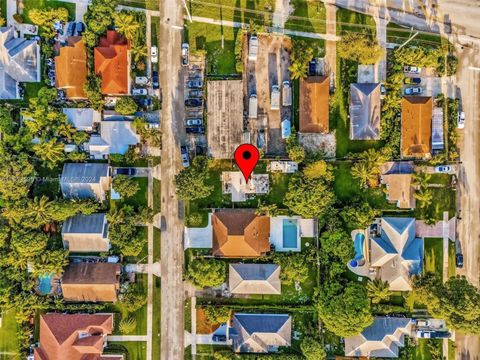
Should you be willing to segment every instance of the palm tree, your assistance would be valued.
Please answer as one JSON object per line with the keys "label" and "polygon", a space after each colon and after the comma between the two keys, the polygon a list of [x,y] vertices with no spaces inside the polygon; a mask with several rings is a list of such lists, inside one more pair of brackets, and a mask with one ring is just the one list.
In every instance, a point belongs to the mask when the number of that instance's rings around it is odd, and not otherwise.
{"label": "palm tree", "polygon": [[373,281],[369,281],[366,286],[368,294],[373,304],[377,304],[384,300],[388,300],[392,294],[391,290],[389,289],[389,285],[388,281],[383,281],[379,279],[374,279]]}
{"label": "palm tree", "polygon": [[137,42],[132,42],[130,49],[131,54],[135,63],[139,61],[142,57],[146,57],[148,54],[146,46]]}
{"label": "palm tree", "polygon": [[114,21],[118,32],[123,35],[129,40],[132,41],[134,37],[136,32],[140,29],[140,24],[138,23],[133,15],[125,12],[114,13]]}
{"label": "palm tree", "polygon": [[432,175],[428,173],[422,172],[418,173],[414,173],[413,176],[413,184],[416,188],[421,189],[425,189],[427,188]]}
{"label": "palm tree", "polygon": [[43,141],[33,146],[33,150],[38,157],[39,158],[47,163],[49,167],[54,167],[56,164],[64,159],[64,143],[52,141]]}
{"label": "palm tree", "polygon": [[32,276],[36,277],[45,275],[53,273],[58,275],[62,275],[64,268],[69,264],[68,257],[68,252],[64,250],[53,250],[41,254],[33,259],[34,262],[32,268]]}
{"label": "palm tree", "polygon": [[433,199],[433,194],[430,189],[426,188],[421,188],[421,189],[415,192],[414,196],[420,203],[419,205],[421,209],[428,207],[431,203]]}
{"label": "palm tree", "polygon": [[44,225],[50,222],[52,218],[51,215],[53,202],[49,200],[49,198],[44,195],[40,198],[36,197],[31,201],[27,203],[27,213],[29,217],[36,226]]}
{"label": "palm tree", "polygon": [[76,129],[71,125],[67,123],[62,123],[57,127],[56,131],[59,136],[64,137],[67,141],[71,141],[72,140],[75,133],[76,133]]}
{"label": "palm tree", "polygon": [[306,78],[308,73],[308,65],[307,63],[293,62],[289,68],[289,70],[291,74],[291,79],[295,80],[296,79]]}
{"label": "palm tree", "polygon": [[352,177],[353,177],[359,180],[360,184],[360,186],[366,188],[370,182],[376,179],[376,174],[373,173],[371,168],[366,161],[362,161],[358,162],[352,167],[351,172]]}

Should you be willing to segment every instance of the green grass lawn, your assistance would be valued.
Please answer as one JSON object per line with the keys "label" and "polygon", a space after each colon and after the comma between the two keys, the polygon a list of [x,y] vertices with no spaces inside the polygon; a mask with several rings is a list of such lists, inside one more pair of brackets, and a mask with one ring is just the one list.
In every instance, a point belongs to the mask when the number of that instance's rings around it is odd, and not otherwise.
{"label": "green grass lawn", "polygon": [[146,342],[109,342],[108,347],[106,352],[110,354],[126,354],[125,359],[132,360],[146,360]]}
{"label": "green grass lawn", "polygon": [[443,354],[442,345],[442,339],[418,339],[418,346],[415,347],[415,351],[413,355],[412,360],[432,360],[431,350],[428,345],[429,341],[433,346],[440,355],[440,358],[442,358],[442,352]]}
{"label": "green grass lawn", "polygon": [[125,5],[127,6],[139,8],[151,10],[159,10],[159,1],[157,0],[117,0],[118,5]]}
{"label": "green grass lawn", "polygon": [[161,308],[161,279],[154,276],[153,301],[153,313],[152,336],[152,358],[156,359],[160,358],[160,350],[161,340],[160,336],[161,328],[160,330]]}
{"label": "green grass lawn", "polygon": [[[289,3],[294,9],[293,13],[290,16],[285,24],[285,28],[301,31],[320,33],[325,33],[326,29],[325,18],[326,20],[326,12],[324,4],[320,2],[316,2],[308,0],[294,0]],[[299,17],[298,19],[294,17]]]}
{"label": "green grass lawn", "polygon": [[69,21],[75,20],[75,16],[76,12],[75,7],[75,3],[71,3],[67,2],[52,0],[23,0],[24,10],[23,14],[25,17],[25,23],[32,23],[28,15],[30,10],[34,9],[57,8],[67,8],[69,15]]}
{"label": "green grass lawn", "polygon": [[442,188],[430,188],[433,194],[433,201],[427,206],[421,209],[421,202],[417,200],[417,206],[415,210],[415,218],[420,219],[432,218],[438,221],[443,219],[443,212],[448,210],[449,214],[449,218],[455,216],[456,210],[456,192],[452,188],[448,187],[444,187]]}
{"label": "green grass lawn", "polygon": [[424,267],[424,272],[431,272],[435,273],[441,277],[443,276],[443,238],[424,238],[424,250],[425,256]]}
{"label": "green grass lawn", "polygon": [[[415,32],[410,29],[391,22],[389,22],[387,26],[387,41],[390,42],[399,44],[403,43],[409,39]],[[427,34],[419,33],[409,42],[409,46],[429,46],[436,47],[441,45],[441,36],[434,34]]]}
{"label": "green grass lawn", "polygon": [[451,241],[449,241],[448,250],[448,277],[454,277],[456,274],[456,263],[455,259],[456,253],[455,243]]}
{"label": "green grass lawn", "polygon": [[448,360],[455,360],[455,353],[456,351],[455,342],[451,340],[448,340]]}
{"label": "green grass lawn", "polygon": [[111,207],[115,207],[117,204],[121,203],[134,206],[135,208],[142,207],[140,206],[146,207],[148,203],[147,193],[148,185],[148,177],[134,177],[133,180],[138,183],[139,189],[135,195],[129,198],[117,200],[111,200]]}
{"label": "green grass lawn", "polygon": [[159,29],[160,18],[155,16],[152,16],[151,19],[151,38],[152,46],[154,45],[158,45],[158,41]]}
{"label": "green grass lawn", "polygon": [[[0,352],[14,353],[18,353],[17,328],[15,318],[15,310],[11,310],[2,314],[2,325],[0,328]],[[12,355],[11,359],[16,359],[15,355]]]}
{"label": "green grass lawn", "polygon": [[[195,22],[191,23],[187,23],[185,28],[186,30],[185,35],[189,42],[192,54],[198,51],[206,51],[207,55],[207,59],[209,64],[206,70],[206,75],[225,75],[236,74],[235,65],[235,56],[234,49],[236,36],[242,36],[241,30],[230,27],[208,24],[204,23]],[[223,48],[222,45],[222,37],[223,39]]]}
{"label": "green grass lawn", "polygon": [[161,257],[161,232],[158,228],[154,227],[153,240],[154,240],[153,253],[153,262],[160,261]]}
{"label": "green grass lawn", "polygon": [[341,8],[338,8],[337,13],[337,35],[341,35],[347,32],[355,32],[364,31],[372,35],[372,36],[376,34],[376,25],[373,17],[345,9]]}
{"label": "green grass lawn", "polygon": [[7,0],[0,0],[0,17],[1,17],[6,20],[7,12]]}
{"label": "green grass lawn", "polygon": [[192,323],[191,314],[191,299],[190,297],[186,299],[184,305],[184,329],[190,332],[191,332]]}
{"label": "green grass lawn", "polygon": [[[156,213],[160,212],[161,208],[161,181],[155,178],[153,178],[153,209],[155,213]],[[148,186],[148,181],[147,184]]]}
{"label": "green grass lawn", "polygon": [[349,162],[335,162],[334,173],[335,177],[334,186],[335,193],[338,199],[345,205],[351,204],[352,200],[357,198],[361,200],[366,201],[373,207],[378,209],[387,210],[395,209],[394,205],[387,202],[385,195],[380,188],[370,189],[362,189],[358,181],[351,176],[351,168],[352,164]]}
{"label": "green grass lawn", "polygon": [[254,1],[250,0],[202,0],[201,3],[195,1],[187,0],[188,6],[192,16],[198,16],[229,21],[242,22],[248,24],[253,20],[256,24],[270,26],[271,24],[271,14],[274,10],[275,0],[258,0]]}

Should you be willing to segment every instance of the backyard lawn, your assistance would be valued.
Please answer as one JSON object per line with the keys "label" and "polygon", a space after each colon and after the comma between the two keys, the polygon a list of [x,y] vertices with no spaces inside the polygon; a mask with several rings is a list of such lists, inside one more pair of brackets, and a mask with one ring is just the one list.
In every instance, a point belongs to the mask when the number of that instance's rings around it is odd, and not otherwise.
{"label": "backyard lawn", "polygon": [[67,2],[52,0],[23,0],[24,10],[23,14],[25,17],[25,23],[32,23],[28,15],[29,11],[33,9],[57,8],[67,8],[69,15],[69,20],[75,20],[75,16],[76,12],[75,7],[75,3],[71,3]]}
{"label": "backyard lawn", "polygon": [[431,272],[439,275],[441,279],[443,275],[443,238],[424,238],[425,267],[424,272]]}
{"label": "backyard lawn", "polygon": [[[0,328],[0,353],[5,352],[11,353],[15,353],[18,351],[17,344],[17,334],[15,316],[15,311],[11,310],[2,314],[2,325]],[[12,356],[12,359],[16,359],[16,357]]]}
{"label": "backyard lawn", "polygon": [[325,33],[326,29],[325,18],[326,20],[326,12],[324,4],[320,2],[316,2],[308,0],[292,0],[289,5],[294,9],[285,24],[285,28],[301,31],[320,33]]}
{"label": "backyard lawn", "polygon": [[236,36],[242,36],[241,30],[230,27],[208,24],[204,23],[194,22],[192,23],[187,23],[185,29],[186,38],[189,42],[192,54],[199,51],[206,51],[207,55],[208,67],[206,70],[206,75],[227,75],[236,74],[235,65],[235,54],[234,52]]}

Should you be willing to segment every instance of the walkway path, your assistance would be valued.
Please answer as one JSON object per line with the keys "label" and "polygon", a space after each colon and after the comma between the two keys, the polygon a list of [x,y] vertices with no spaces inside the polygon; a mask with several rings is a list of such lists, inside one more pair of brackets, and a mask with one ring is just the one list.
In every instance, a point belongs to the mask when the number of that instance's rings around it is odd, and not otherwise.
{"label": "walkway path", "polygon": [[[153,317],[153,258],[153,243],[154,239],[153,230],[153,223],[149,223],[147,228],[148,248],[148,271],[147,276],[148,292],[147,299],[148,297],[147,306],[147,333],[148,341],[147,339],[146,360],[152,360],[152,351]],[[153,208],[153,180],[152,173],[150,170],[148,173],[147,199],[147,203],[150,208]]]}
{"label": "walkway path", "polygon": [[[337,56],[336,41],[332,40],[327,40],[325,50],[326,48],[325,57],[325,73],[331,75],[330,82],[334,88],[335,81],[335,77],[337,69],[336,67],[337,63]],[[326,19],[327,23],[326,28],[326,33],[330,36],[336,36],[336,16],[337,8],[335,5],[325,1],[326,13]]]}
{"label": "walkway path", "polygon": [[131,342],[140,341],[144,342],[143,341],[147,342],[147,346],[148,346],[149,338],[148,339],[146,335],[111,335],[107,336],[107,341],[112,342],[128,342],[133,341]]}
{"label": "walkway path", "polygon": [[194,360],[197,352],[196,346],[197,344],[196,325],[196,297],[192,295],[191,300],[191,335],[190,333],[191,339],[191,351],[192,357]]}
{"label": "walkway path", "polygon": [[290,12],[289,0],[276,0],[275,4],[275,8],[272,19],[272,27],[274,31],[283,32],[284,26]]}
{"label": "walkway path", "polygon": [[[386,0],[381,0],[378,2],[378,6],[373,9],[373,17],[376,24],[376,32],[377,40],[380,45],[383,49],[386,49],[387,41],[387,25],[390,21],[386,4]],[[383,56],[381,60],[375,64],[375,82],[383,82],[386,80],[387,72],[387,52],[385,51]]]}
{"label": "walkway path", "polygon": [[2,17],[5,17],[7,25],[10,26],[12,26],[16,24],[16,22],[13,17],[17,12],[17,1],[15,0],[7,0],[7,13],[5,14],[1,14]]}
{"label": "walkway path", "polygon": [[[341,38],[335,35],[334,36],[327,34],[323,34],[308,32],[299,31],[288,29],[283,29],[283,33],[287,35],[291,35],[300,37],[304,37],[316,39],[321,39],[333,41],[337,41]],[[245,28],[248,24],[243,23],[224,20],[219,20],[205,17],[193,16],[192,19],[194,21],[203,23],[207,23],[221,26],[221,25],[230,27],[239,28]]]}

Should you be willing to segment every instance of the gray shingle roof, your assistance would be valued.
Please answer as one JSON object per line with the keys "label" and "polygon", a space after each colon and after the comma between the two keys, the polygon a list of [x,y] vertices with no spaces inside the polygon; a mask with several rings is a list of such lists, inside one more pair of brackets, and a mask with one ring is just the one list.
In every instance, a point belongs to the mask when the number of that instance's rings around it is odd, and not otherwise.
{"label": "gray shingle roof", "polygon": [[350,140],[378,140],[380,137],[380,83],[358,83],[350,85]]}
{"label": "gray shingle roof", "polygon": [[362,336],[368,341],[382,341],[385,336],[389,335],[393,335],[398,328],[402,328],[407,326],[411,319],[407,318],[385,317],[378,317],[374,320],[373,324],[362,331]]}
{"label": "gray shingle roof", "polygon": [[61,179],[61,184],[92,184],[100,182],[101,177],[106,177],[109,173],[109,165],[102,163],[65,163],[63,169]]}
{"label": "gray shingle roof", "polygon": [[106,232],[105,221],[106,213],[95,213],[97,214],[85,215],[78,215],[68,218],[63,224],[62,230],[62,234],[102,234],[102,235]]}
{"label": "gray shingle roof", "polygon": [[229,264],[229,288],[232,293],[245,294],[281,294],[280,267],[275,264]]}

